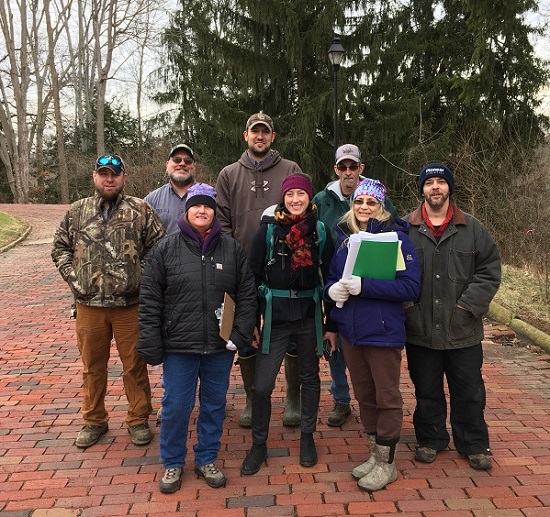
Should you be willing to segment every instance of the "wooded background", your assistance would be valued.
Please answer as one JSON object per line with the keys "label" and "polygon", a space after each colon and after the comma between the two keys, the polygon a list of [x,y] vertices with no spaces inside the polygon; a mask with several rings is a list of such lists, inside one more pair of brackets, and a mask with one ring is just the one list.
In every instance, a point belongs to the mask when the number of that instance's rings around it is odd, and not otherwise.
{"label": "wooded background", "polygon": [[236,160],[245,148],[242,134],[247,116],[261,109],[274,118],[277,137],[273,147],[313,176],[317,190],[333,177],[333,71],[326,54],[336,33],[347,52],[338,76],[339,143],[352,142],[360,146],[369,175],[383,181],[401,214],[419,203],[415,180],[419,168],[431,161],[443,161],[456,173],[456,202],[484,222],[497,240],[506,262],[517,264],[539,260],[547,272],[550,253],[549,201],[548,119],[540,112],[541,93],[549,81],[548,64],[533,51],[536,38],[545,38],[548,13],[538,13],[539,2],[528,0],[357,1],[341,0],[211,0],[175,2],[168,13],[166,3],[155,0],[0,0],[0,202],[67,203],[93,192],[90,175],[96,156],[106,151],[119,153],[130,167],[129,193],[142,196],[165,181],[164,164],[170,146],[181,141],[191,145],[199,157],[199,176],[213,184],[221,167]]}

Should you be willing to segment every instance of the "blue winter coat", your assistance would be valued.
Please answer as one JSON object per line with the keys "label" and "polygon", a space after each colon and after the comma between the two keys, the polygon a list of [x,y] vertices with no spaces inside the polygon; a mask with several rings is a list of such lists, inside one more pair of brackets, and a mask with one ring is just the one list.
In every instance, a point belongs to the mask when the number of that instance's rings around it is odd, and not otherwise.
{"label": "blue winter coat", "polygon": [[[338,327],[338,331],[350,344],[386,347],[403,347],[405,343],[405,317],[403,303],[417,299],[420,293],[420,275],[417,256],[413,245],[408,236],[409,224],[401,219],[391,220],[383,223],[371,218],[367,225],[367,231],[373,233],[395,231],[402,242],[402,250],[407,270],[397,272],[395,280],[386,280],[367,278],[362,278],[362,291],[360,295],[349,297],[342,308],[334,307],[330,315]],[[337,250],[332,260],[328,280],[325,287],[325,298],[329,300],[328,289],[341,278],[348,252],[347,239],[351,231],[344,222],[337,227],[338,243]]]}

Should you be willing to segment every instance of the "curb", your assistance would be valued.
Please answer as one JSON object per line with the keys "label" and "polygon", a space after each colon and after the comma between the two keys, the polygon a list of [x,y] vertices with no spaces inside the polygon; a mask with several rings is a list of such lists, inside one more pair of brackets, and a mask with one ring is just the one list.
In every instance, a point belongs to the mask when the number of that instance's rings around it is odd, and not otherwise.
{"label": "curb", "polygon": [[27,223],[27,227],[23,233],[16,239],[3,247],[0,248],[0,254],[12,248],[27,238],[32,229],[31,225]]}
{"label": "curb", "polygon": [[508,326],[517,333],[526,338],[534,344],[539,347],[550,353],[550,336],[529,324],[516,317],[516,315],[512,311],[501,306],[494,301],[491,302],[487,316],[497,322]]}

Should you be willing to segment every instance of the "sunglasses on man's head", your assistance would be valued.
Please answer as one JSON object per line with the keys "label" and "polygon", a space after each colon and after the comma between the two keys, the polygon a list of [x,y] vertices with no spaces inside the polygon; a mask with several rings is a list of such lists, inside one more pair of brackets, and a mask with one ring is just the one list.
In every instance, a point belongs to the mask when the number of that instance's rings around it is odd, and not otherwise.
{"label": "sunglasses on man's head", "polygon": [[359,169],[360,165],[361,164],[354,163],[356,164],[346,165],[341,163],[336,166],[339,171],[344,172],[348,169],[353,172],[357,171]]}
{"label": "sunglasses on man's head", "polygon": [[122,161],[118,156],[110,155],[105,155],[100,157],[97,161],[97,165],[100,166],[112,165],[116,167],[122,167]]}
{"label": "sunglasses on man's head", "polygon": [[194,161],[193,159],[189,157],[173,156],[171,158],[174,163],[179,164],[183,161],[185,165],[190,165],[194,163]]}

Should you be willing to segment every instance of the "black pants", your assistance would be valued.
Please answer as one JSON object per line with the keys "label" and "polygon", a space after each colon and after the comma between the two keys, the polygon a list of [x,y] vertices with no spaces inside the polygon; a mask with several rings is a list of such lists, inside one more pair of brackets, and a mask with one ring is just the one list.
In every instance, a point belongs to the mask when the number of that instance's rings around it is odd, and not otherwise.
{"label": "black pants", "polygon": [[483,362],[483,352],[481,344],[465,348],[449,350],[436,350],[414,345],[407,344],[406,349],[410,376],[414,384],[417,404],[413,416],[413,421],[418,445],[432,448],[436,450],[443,450],[448,446],[450,439],[446,426],[447,408],[443,382],[444,374],[447,380],[450,399],[450,417],[453,439],[457,452],[463,455],[483,453],[490,455],[488,430],[484,417],[486,398],[485,386],[481,374],[481,369]]}
{"label": "black pants", "polygon": [[268,353],[264,354],[259,351],[256,356],[256,368],[252,402],[252,431],[253,443],[257,444],[266,443],[268,435],[271,412],[271,397],[275,386],[276,378],[285,355],[289,341],[296,343],[297,347],[299,374],[301,385],[301,431],[309,433],[315,432],[320,398],[319,358],[316,349],[316,335],[314,318],[289,322],[272,322],[271,339]]}

